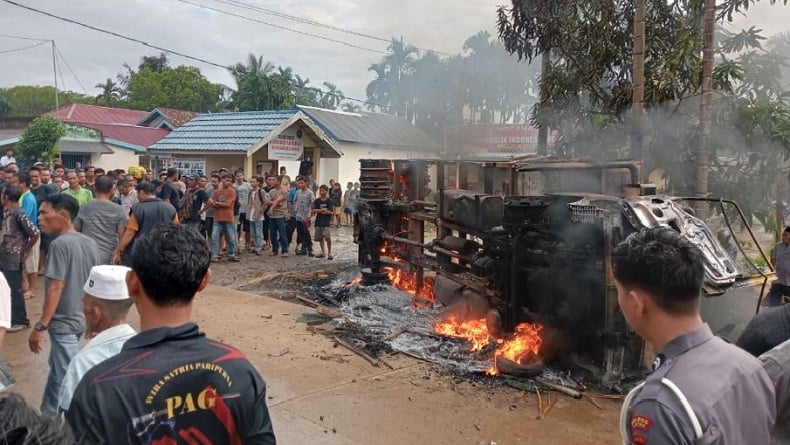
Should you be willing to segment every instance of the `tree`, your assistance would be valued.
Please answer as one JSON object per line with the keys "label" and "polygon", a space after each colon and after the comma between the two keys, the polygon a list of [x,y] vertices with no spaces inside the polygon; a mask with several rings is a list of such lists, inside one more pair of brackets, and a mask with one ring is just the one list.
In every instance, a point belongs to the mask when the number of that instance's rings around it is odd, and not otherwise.
{"label": "tree", "polygon": [[133,109],[150,110],[160,106],[192,111],[204,112],[216,110],[220,97],[220,87],[212,83],[202,75],[198,68],[189,66],[179,66],[175,68],[167,67],[160,71],[153,71],[147,67],[131,74],[128,85],[128,106]]}
{"label": "tree", "polygon": [[139,72],[146,68],[154,72],[162,72],[166,70],[169,65],[169,61],[166,53],[163,52],[158,55],[154,56],[143,56],[140,61],[138,68]]}
{"label": "tree", "polygon": [[17,145],[15,156],[21,166],[29,166],[39,161],[48,163],[60,153],[56,143],[64,136],[66,131],[64,124],[55,118],[47,116],[42,116],[34,119],[24,131]]}
{"label": "tree", "polygon": [[96,103],[109,106],[115,106],[121,99],[121,88],[113,81],[108,77],[105,82],[96,84],[95,87],[103,91],[100,94],[96,96]]}
{"label": "tree", "polygon": [[[8,107],[8,117],[31,117],[40,115],[55,108],[55,91],[54,87],[48,86],[29,86],[23,85],[6,88],[0,88],[0,101],[6,103]],[[59,91],[59,98],[61,107],[77,103],[94,103],[94,98],[89,96],[69,91]]]}
{"label": "tree", "polygon": [[345,112],[354,113],[358,113],[362,111],[362,110],[361,106],[352,102],[350,102],[346,101],[341,104],[341,110]]}
{"label": "tree", "polygon": [[333,110],[339,107],[340,103],[346,98],[343,93],[334,83],[323,81],[324,90],[320,94],[319,105],[320,107]]}
{"label": "tree", "polygon": [[236,82],[237,88],[232,98],[235,108],[241,111],[282,109],[292,107],[292,101],[291,86],[288,82],[292,72],[286,69],[282,69],[275,73],[275,66],[270,62],[264,63],[262,57],[249,54],[246,64],[238,63],[228,69]]}

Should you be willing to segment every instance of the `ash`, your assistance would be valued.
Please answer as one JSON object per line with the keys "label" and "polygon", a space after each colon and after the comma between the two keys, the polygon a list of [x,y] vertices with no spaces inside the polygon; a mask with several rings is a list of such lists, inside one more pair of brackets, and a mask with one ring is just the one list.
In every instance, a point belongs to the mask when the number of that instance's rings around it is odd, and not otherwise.
{"label": "ash", "polygon": [[[370,345],[381,345],[380,349],[388,349],[440,365],[456,373],[481,376],[492,366],[495,342],[478,352],[471,352],[467,341],[450,337],[440,336],[434,332],[434,326],[441,318],[441,308],[419,308],[414,306],[414,297],[410,294],[384,284],[367,287],[337,281],[333,284],[323,287],[320,294],[325,297],[334,292],[335,297],[330,299],[338,304],[342,316],[336,319],[339,328],[349,334],[363,338]],[[541,378],[558,384],[575,386],[576,383],[569,374],[546,368]],[[529,380],[505,376],[500,379],[503,383],[522,389],[533,390],[535,385]]]}

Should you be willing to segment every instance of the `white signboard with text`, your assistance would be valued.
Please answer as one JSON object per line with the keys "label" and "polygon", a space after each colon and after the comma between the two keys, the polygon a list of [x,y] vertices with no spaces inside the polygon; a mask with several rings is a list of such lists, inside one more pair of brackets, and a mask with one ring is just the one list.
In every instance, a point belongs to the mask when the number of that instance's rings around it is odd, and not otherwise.
{"label": "white signboard with text", "polygon": [[302,156],[304,148],[303,141],[303,134],[301,129],[289,129],[282,132],[268,143],[268,159],[272,160],[293,161],[299,160]]}

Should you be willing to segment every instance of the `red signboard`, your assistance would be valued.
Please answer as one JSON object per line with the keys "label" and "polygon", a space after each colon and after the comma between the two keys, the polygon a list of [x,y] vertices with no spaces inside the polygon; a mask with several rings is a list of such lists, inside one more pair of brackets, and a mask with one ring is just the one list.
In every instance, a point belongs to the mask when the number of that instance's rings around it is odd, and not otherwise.
{"label": "red signboard", "polygon": [[[537,150],[538,128],[528,124],[502,124],[500,125],[468,125],[451,127],[447,128],[447,139],[446,146],[448,154],[453,155],[484,157],[516,157],[531,154],[535,154]],[[553,146],[557,134],[550,134],[548,140],[548,147]]]}

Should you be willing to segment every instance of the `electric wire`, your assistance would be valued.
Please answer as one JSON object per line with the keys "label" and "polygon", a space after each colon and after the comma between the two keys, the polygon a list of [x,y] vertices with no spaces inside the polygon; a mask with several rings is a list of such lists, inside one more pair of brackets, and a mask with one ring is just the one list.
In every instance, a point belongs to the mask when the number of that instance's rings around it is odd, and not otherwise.
{"label": "electric wire", "polygon": [[17,39],[27,40],[34,41],[41,41],[48,42],[51,40],[49,39],[45,39],[33,38],[21,36],[12,35],[4,34],[0,33],[0,37],[12,38]]}
{"label": "electric wire", "polygon": [[176,1],[194,6],[200,8],[209,10],[253,22],[262,24],[279,29],[331,42],[340,44],[344,46],[382,54],[386,54],[385,51],[364,47],[340,40],[338,40],[323,36],[306,32],[283,26],[239,14],[205,5],[193,2],[189,0],[176,0]]}
{"label": "electric wire", "polygon": [[[5,3],[59,20],[74,24],[82,27],[140,44],[147,47],[212,66],[227,70],[230,67],[203,58],[191,55],[146,42],[142,40],[75,20],[38,9],[10,0],[0,0]],[[273,77],[272,80],[288,85],[294,88],[316,92],[341,99],[379,107],[382,109],[395,109],[395,107],[388,105],[384,105],[369,101],[339,94],[313,87],[309,87],[301,86],[293,82]]]}
{"label": "electric wire", "polygon": [[[266,14],[300,23],[323,28],[335,31],[366,38],[390,44],[393,43],[391,39],[386,38],[327,24],[314,20],[296,16],[270,9],[264,7],[243,2],[239,0],[212,0],[220,3]],[[448,53],[429,48],[417,47],[421,51],[434,53],[446,56],[453,56],[453,54]]]}
{"label": "electric wire", "polygon": [[55,46],[57,55],[59,56],[67,68],[74,78],[77,83],[85,94],[90,94],[84,86],[78,77],[75,72],[71,67],[60,50],[58,46]]}
{"label": "electric wire", "polygon": [[45,44],[49,42],[47,41],[42,41],[35,44],[19,48],[12,49],[8,50],[2,50],[1,49],[0,54],[12,53],[13,52],[21,51],[34,48]]}

